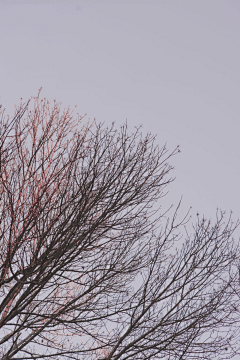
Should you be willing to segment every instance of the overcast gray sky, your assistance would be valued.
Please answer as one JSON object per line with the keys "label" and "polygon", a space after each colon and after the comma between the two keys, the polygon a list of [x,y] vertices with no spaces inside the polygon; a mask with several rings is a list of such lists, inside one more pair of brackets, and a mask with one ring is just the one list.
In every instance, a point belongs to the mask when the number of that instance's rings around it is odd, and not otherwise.
{"label": "overcast gray sky", "polygon": [[233,210],[235,219],[240,216],[239,201],[240,168],[239,164],[240,144],[239,138],[240,130],[240,76],[239,72],[240,56],[240,0],[180,0],[136,1],[68,1],[68,5],[61,1],[24,2],[0,0],[0,100],[9,113],[13,113],[13,105],[18,104],[21,97],[25,100],[37,94],[39,87],[43,87],[42,95],[63,102],[64,106],[78,104],[78,112],[109,124],[114,120],[119,127],[127,118],[130,128],[143,124],[143,133],[150,131],[157,135],[157,141],[161,146],[166,142],[170,151],[179,144],[182,152],[171,162],[176,166],[173,175],[177,178],[169,189],[168,204],[176,203],[183,194],[183,212],[193,205],[193,214],[199,213],[214,218],[217,206],[228,211]]}

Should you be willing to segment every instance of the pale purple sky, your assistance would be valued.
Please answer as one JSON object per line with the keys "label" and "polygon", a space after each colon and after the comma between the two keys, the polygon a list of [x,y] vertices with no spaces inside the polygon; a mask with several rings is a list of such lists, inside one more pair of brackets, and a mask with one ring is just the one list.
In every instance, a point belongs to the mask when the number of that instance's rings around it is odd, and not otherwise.
{"label": "pale purple sky", "polygon": [[148,131],[158,135],[156,140],[161,146],[166,142],[170,151],[179,144],[182,152],[172,162],[175,166],[174,175],[176,179],[169,189],[169,194],[166,200],[168,204],[176,203],[183,194],[183,212],[193,205],[193,216],[198,212],[214,219],[216,207],[234,211],[234,218],[240,217],[240,166],[239,162],[240,148],[240,72],[240,0],[216,0],[100,1],[38,1],[0,1],[0,100],[9,113],[13,113],[13,105],[18,104],[21,96],[24,100],[37,94],[39,87],[43,87],[42,95],[63,102],[64,106],[78,104],[78,112],[109,124],[114,120],[119,127],[127,118],[130,129],[142,123],[144,133]]}

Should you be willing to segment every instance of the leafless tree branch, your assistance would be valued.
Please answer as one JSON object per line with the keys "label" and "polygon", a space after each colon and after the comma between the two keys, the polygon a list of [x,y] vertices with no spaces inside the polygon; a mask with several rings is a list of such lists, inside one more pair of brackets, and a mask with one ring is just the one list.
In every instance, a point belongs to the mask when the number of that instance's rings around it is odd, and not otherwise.
{"label": "leafless tree branch", "polygon": [[224,213],[218,211],[215,223],[199,218],[189,235],[188,216],[177,223],[178,205],[172,218],[158,206],[167,186],[174,180],[170,176],[171,167],[167,161],[179,151],[178,147],[169,153],[165,146],[161,148],[155,145],[155,138],[150,133],[144,138],[138,129],[129,136],[126,123],[119,131],[113,126],[108,128],[96,121],[88,123],[80,115],[75,119],[70,109],[61,112],[60,104],[55,101],[52,107],[47,99],[40,99],[40,93],[33,100],[19,106],[13,119],[6,119],[2,111],[0,127],[0,355],[1,360],[26,359],[96,359],[101,360],[194,359],[228,359],[238,351],[235,347],[239,338],[239,310],[237,260],[239,256],[238,243],[233,240],[233,233],[238,225],[229,218],[226,223]]}

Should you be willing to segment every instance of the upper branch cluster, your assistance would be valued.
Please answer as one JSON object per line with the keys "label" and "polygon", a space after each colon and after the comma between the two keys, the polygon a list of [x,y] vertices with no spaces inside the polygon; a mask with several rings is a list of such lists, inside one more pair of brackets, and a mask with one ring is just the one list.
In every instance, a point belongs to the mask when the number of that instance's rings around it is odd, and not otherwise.
{"label": "upper branch cluster", "polygon": [[191,235],[186,234],[186,239],[179,251],[173,249],[174,244],[180,239],[179,230],[185,223],[176,223],[176,213],[163,224],[166,215],[160,212],[159,203],[167,185],[173,180],[169,175],[172,168],[168,163],[169,158],[179,152],[178,147],[171,153],[156,146],[152,135],[142,136],[139,130],[128,136],[126,124],[118,131],[113,127],[107,128],[97,122],[87,123],[80,117],[74,120],[72,113],[69,109],[63,112],[55,101],[52,108],[47,100],[37,96],[31,109],[30,102],[18,108],[12,121],[1,117],[0,148],[0,331],[0,355],[2,359],[129,359],[208,359],[216,356],[226,358],[236,352],[234,345],[238,335],[236,328],[238,317],[238,285],[236,269],[238,249],[231,237],[236,227],[231,221],[224,225],[223,213],[219,214],[214,225],[204,220],[198,222]]}

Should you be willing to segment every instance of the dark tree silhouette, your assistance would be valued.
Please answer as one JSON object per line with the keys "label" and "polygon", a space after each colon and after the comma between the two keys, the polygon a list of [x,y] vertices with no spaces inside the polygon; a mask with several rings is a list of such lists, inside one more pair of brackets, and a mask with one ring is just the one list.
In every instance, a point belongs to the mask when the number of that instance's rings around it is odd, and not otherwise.
{"label": "dark tree silhouette", "polygon": [[57,101],[52,105],[39,94],[33,101],[19,106],[13,119],[5,118],[2,110],[0,137],[0,356],[1,360],[20,359],[96,359],[100,360],[189,359],[228,359],[236,352],[235,345],[239,339],[238,292],[238,272],[237,267],[238,247],[232,236],[237,224],[232,224],[231,218],[224,222],[224,213],[218,212],[215,223],[199,218],[192,231],[186,230],[187,217],[178,223],[177,218],[178,204],[172,217],[159,207],[167,186],[173,180],[169,175],[171,168],[167,161],[179,151],[178,147],[169,154],[166,149],[157,147],[153,135],[142,136],[139,129],[128,136],[126,124],[118,131],[113,126],[108,128],[96,121],[89,123],[77,115],[75,120],[70,109],[62,112]]}

